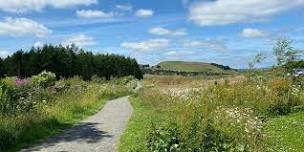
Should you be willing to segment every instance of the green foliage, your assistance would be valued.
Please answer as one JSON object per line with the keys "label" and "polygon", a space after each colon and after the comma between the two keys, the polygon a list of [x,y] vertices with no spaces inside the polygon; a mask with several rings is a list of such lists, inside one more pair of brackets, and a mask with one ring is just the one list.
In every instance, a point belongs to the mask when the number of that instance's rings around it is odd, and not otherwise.
{"label": "green foliage", "polygon": [[208,152],[221,151],[227,151],[242,152],[246,151],[244,146],[241,144],[240,143],[236,145],[235,144],[233,141],[233,139],[219,130],[216,130],[209,120],[208,122],[207,120],[207,125],[204,131],[202,146],[200,149],[202,151]]}
{"label": "green foliage", "polygon": [[34,88],[29,82],[28,84],[18,85],[19,80],[17,78],[16,83],[12,82],[13,78],[6,78],[2,81],[0,81],[0,89],[1,93],[0,100],[0,114],[12,114],[16,112],[28,111],[32,111],[35,110],[36,105],[38,104],[33,96],[36,92],[37,91],[32,89]]}
{"label": "green foliage", "polygon": [[152,123],[148,137],[147,142],[147,146],[150,151],[157,152],[176,152],[181,151],[181,147],[180,134],[176,124],[172,124],[167,128],[158,128]]}
{"label": "green foliage", "polygon": [[302,68],[304,68],[304,61],[302,60],[298,61],[291,61],[287,63],[284,65],[283,66],[288,72],[292,72],[293,69]]}
{"label": "green foliage", "polygon": [[56,81],[56,77],[55,73],[44,71],[43,70],[40,74],[33,76],[32,75],[32,79],[33,83],[40,87],[47,88],[47,87],[52,86],[54,85]]}
{"label": "green foliage", "polygon": [[68,78],[75,76],[79,76],[86,80],[91,80],[92,76],[95,75],[105,78],[107,80],[117,77],[127,76],[131,75],[138,79],[144,78],[136,60],[131,58],[118,55],[110,54],[94,54],[91,52],[87,52],[82,49],[80,49],[73,45],[65,47],[61,46],[45,45],[41,48],[33,48],[29,51],[24,52],[23,50],[18,51],[4,59],[2,63],[0,60],[0,77],[5,74],[8,76],[28,77],[39,74],[44,70],[54,72],[57,76],[57,78],[61,77]]}
{"label": "green foliage", "polygon": [[[33,84],[30,79],[5,78],[0,80],[0,151],[17,151],[24,146],[45,138],[73,125],[85,117],[97,112],[102,106],[106,100],[127,95],[131,92],[131,88],[127,85],[122,84],[118,85],[108,81],[104,83],[87,82],[78,77],[68,79],[64,79],[53,82],[56,78],[52,73],[44,72],[36,78],[42,87],[36,87],[36,80],[33,80],[34,84]],[[51,84],[49,77],[51,77]]]}
{"label": "green foliage", "polygon": [[[302,79],[294,80],[290,77],[280,77],[273,75],[262,74],[258,74],[250,79],[229,80],[231,79],[219,80],[205,81],[208,86],[203,86],[199,89],[197,88],[202,81],[196,80],[187,80],[187,77],[155,77],[144,80],[145,87],[140,90],[132,103],[136,111],[141,108],[140,112],[134,112],[134,118],[139,121],[135,123],[132,118],[126,133],[121,140],[122,146],[119,151],[170,151],[171,146],[178,143],[178,151],[234,151],[238,152],[265,151],[269,149],[265,135],[264,126],[273,118],[289,115],[304,109],[304,88]],[[139,128],[150,128],[149,134],[145,134],[146,129]],[[148,144],[143,144],[144,138]],[[303,141],[304,137],[298,137]],[[154,125],[151,126],[151,120]]]}
{"label": "green foliage", "polygon": [[256,64],[259,64],[263,62],[266,58],[264,55],[265,54],[259,53],[252,59],[253,60],[248,63],[249,65],[249,67],[251,70],[255,68]]}
{"label": "green foliage", "polygon": [[0,59],[0,78],[4,77],[5,72],[6,73],[3,65],[3,61],[1,57]]}
{"label": "green foliage", "polygon": [[274,55],[275,55],[277,60],[277,64],[280,66],[285,64],[289,62],[295,61],[299,56],[299,52],[292,47],[291,45],[292,41],[285,39],[279,39],[276,44],[276,45],[273,49]]}

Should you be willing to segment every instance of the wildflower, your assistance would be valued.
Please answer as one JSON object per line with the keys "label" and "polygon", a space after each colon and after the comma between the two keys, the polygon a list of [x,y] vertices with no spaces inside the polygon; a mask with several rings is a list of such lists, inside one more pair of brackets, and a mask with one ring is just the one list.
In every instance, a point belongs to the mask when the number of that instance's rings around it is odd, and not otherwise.
{"label": "wildflower", "polygon": [[29,81],[27,80],[29,79],[25,79],[17,78],[15,81],[15,85],[18,86],[22,86],[27,85]]}

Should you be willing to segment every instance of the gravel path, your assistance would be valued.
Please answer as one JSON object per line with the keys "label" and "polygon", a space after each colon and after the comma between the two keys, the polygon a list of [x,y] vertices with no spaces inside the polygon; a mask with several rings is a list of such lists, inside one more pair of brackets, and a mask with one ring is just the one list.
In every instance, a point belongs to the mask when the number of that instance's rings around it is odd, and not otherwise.
{"label": "gravel path", "polygon": [[94,115],[83,121],[78,125],[72,128],[65,131],[61,134],[57,136],[49,138],[46,142],[28,149],[21,150],[21,152],[112,152],[116,151],[117,144],[119,143],[119,138],[123,131],[132,113],[132,107],[128,101],[128,97],[123,97],[108,102],[100,112]]}

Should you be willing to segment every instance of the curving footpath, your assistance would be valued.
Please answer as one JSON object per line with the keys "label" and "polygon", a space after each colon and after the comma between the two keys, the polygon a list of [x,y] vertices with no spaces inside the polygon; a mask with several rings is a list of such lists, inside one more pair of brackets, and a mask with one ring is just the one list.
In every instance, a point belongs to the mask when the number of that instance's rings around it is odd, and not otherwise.
{"label": "curving footpath", "polygon": [[123,132],[131,115],[133,110],[132,107],[128,101],[128,97],[122,97],[108,102],[101,111],[94,115],[83,121],[78,125],[70,129],[68,129],[59,135],[54,137],[50,138],[43,143],[30,148],[21,150],[21,152],[112,152],[116,151],[116,148],[119,143],[120,136]]}

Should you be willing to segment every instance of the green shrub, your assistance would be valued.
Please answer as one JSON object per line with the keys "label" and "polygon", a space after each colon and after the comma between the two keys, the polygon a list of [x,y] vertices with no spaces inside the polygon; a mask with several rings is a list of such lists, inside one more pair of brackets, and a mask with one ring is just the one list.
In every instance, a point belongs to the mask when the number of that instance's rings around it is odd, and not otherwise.
{"label": "green shrub", "polygon": [[124,76],[126,77],[117,78],[111,81],[115,82],[114,83],[114,84],[119,85],[126,85],[130,83],[134,80],[134,77],[132,76]]}
{"label": "green shrub", "polygon": [[1,128],[0,129],[0,151],[10,147],[13,146],[16,141],[16,139],[12,133],[13,132],[9,132],[8,130]]}
{"label": "green shrub", "polygon": [[232,138],[227,135],[223,132],[219,130],[215,129],[214,125],[211,121],[207,121],[207,124],[204,130],[203,134],[202,143],[199,144],[201,144],[200,151],[210,152],[219,151],[227,151],[242,152],[244,151],[244,147],[242,146],[237,147],[235,146]]}
{"label": "green shrub", "polygon": [[172,124],[167,128],[162,128],[160,127],[158,128],[152,123],[147,141],[147,146],[150,151],[157,152],[176,152],[181,151],[181,147],[180,134],[176,124]]}
{"label": "green shrub", "polygon": [[55,84],[56,80],[56,76],[55,74],[51,72],[44,71],[39,74],[35,76],[32,76],[32,79],[33,83],[41,87],[46,88]]}

